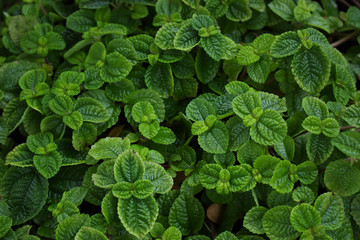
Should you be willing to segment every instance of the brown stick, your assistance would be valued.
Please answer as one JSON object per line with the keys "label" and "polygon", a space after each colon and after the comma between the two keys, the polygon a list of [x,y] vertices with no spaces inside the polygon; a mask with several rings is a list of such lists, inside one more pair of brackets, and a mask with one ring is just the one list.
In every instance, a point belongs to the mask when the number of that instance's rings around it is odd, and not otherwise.
{"label": "brown stick", "polygon": [[355,31],[350,34],[349,34],[337,41],[332,43],[331,45],[332,47],[336,47],[355,37],[360,34],[360,30],[357,30]]}

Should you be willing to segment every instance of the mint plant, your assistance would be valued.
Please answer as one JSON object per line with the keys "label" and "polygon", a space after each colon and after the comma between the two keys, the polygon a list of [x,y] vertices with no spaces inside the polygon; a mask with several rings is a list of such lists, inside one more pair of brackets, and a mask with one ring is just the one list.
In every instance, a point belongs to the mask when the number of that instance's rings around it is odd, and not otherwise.
{"label": "mint plant", "polygon": [[228,0],[76,0],[72,1],[24,0],[20,1],[1,1],[0,82],[0,239],[25,240],[32,239],[81,240],[116,239],[136,240],[233,240],[358,239],[360,235],[360,111],[359,79],[360,75],[360,4],[354,0]]}

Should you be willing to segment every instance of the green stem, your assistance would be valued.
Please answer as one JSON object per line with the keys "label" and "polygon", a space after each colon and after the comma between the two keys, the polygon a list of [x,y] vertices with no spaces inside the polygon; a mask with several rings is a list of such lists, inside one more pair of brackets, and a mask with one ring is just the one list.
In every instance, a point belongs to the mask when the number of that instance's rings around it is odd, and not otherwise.
{"label": "green stem", "polygon": [[234,112],[231,112],[226,114],[218,116],[217,115],[217,119],[220,120],[221,120],[230,116],[234,115]]}
{"label": "green stem", "polygon": [[189,144],[194,136],[195,135],[191,135],[185,143],[184,146],[190,145]]}
{"label": "green stem", "polygon": [[78,42],[64,54],[64,57],[65,59],[69,57],[76,52],[80,51],[83,48],[93,43],[93,40],[87,39],[83,39],[85,40],[82,40]]}
{"label": "green stem", "polygon": [[259,206],[259,202],[255,191],[254,188],[251,190],[252,194],[252,195],[257,206]]}

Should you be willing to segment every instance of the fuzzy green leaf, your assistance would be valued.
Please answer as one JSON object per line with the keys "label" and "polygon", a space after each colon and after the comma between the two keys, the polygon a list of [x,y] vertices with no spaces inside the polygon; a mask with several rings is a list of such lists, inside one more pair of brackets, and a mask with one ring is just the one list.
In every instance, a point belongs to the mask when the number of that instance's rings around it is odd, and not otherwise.
{"label": "fuzzy green leaf", "polygon": [[252,208],[246,213],[246,214],[244,218],[244,227],[246,228],[253,233],[258,234],[264,234],[265,232],[262,226],[262,220],[264,215],[268,210],[264,207],[260,206],[256,206]]}
{"label": "fuzzy green leaf", "polygon": [[307,115],[311,116],[315,116],[322,120],[323,120],[328,117],[329,113],[328,109],[325,103],[321,100],[317,98],[313,97],[304,97],[302,101],[302,105]]}
{"label": "fuzzy green leaf", "polygon": [[251,114],[255,108],[260,107],[261,107],[261,100],[258,94],[254,92],[249,91],[236,97],[232,102],[232,106],[234,111],[239,117],[243,118],[247,115]]}
{"label": "fuzzy green leaf", "polygon": [[296,53],[297,53],[301,46],[301,42],[296,32],[286,32],[276,37],[276,38],[271,47],[271,54],[272,56],[277,58],[281,58],[292,55]]}
{"label": "fuzzy green leaf", "polygon": [[113,52],[106,56],[106,62],[104,66],[100,69],[100,75],[103,80],[110,83],[116,82],[126,77],[130,72],[132,68],[132,65],[124,56],[117,52]]}
{"label": "fuzzy green leaf", "polygon": [[281,193],[286,193],[290,192],[293,188],[294,184],[293,178],[291,170],[292,170],[292,166],[290,162],[286,160],[284,160],[279,163],[274,170],[273,175],[271,178],[270,182],[270,186],[271,186],[276,190]]}
{"label": "fuzzy green leaf", "polygon": [[62,163],[62,159],[61,155],[57,152],[55,151],[45,155],[35,155],[33,161],[34,161],[34,165],[39,172],[47,179],[53,177],[60,169]]}
{"label": "fuzzy green leaf", "polygon": [[317,226],[321,224],[321,217],[319,213],[314,207],[309,204],[303,203],[302,205],[296,206],[292,209],[290,219],[291,219],[291,223],[296,230],[300,232],[303,232],[307,230],[312,229]]}
{"label": "fuzzy green leaf", "polygon": [[191,50],[194,47],[200,42],[200,38],[197,31],[193,28],[191,20],[186,20],[188,21],[183,22],[181,28],[176,32],[174,40],[174,44],[175,48],[180,50],[187,51]]}
{"label": "fuzzy green leaf", "polygon": [[115,178],[117,182],[124,181],[132,183],[133,183],[137,180],[143,178],[145,169],[144,163],[140,155],[132,150],[128,149],[121,153],[116,160],[114,167]]}
{"label": "fuzzy green leaf", "polygon": [[339,195],[328,192],[323,194],[318,197],[314,205],[314,206],[318,211],[320,213],[321,219],[321,224],[328,230],[334,230],[340,228],[344,220],[345,216],[343,201]]}
{"label": "fuzzy green leaf", "polygon": [[174,40],[177,32],[178,32],[180,28],[179,24],[175,23],[168,23],[164,25],[157,31],[155,38],[155,42],[161,49],[165,50],[174,48]]}
{"label": "fuzzy green leaf", "polygon": [[204,49],[208,55],[216,61],[219,61],[224,55],[226,50],[225,45],[226,47],[226,40],[224,36],[222,34],[218,33],[218,34],[207,37],[202,37],[201,39],[201,43]]}

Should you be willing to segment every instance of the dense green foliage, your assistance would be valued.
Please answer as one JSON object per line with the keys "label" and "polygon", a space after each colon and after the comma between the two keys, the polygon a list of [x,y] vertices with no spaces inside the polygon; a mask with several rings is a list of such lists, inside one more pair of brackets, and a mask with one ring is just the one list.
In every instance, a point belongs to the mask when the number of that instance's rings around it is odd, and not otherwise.
{"label": "dense green foliage", "polygon": [[0,1],[1,21],[0,68],[0,239],[17,240],[55,239],[60,240],[153,240],[237,240],[304,240],[321,239],[347,240],[360,238],[360,102],[359,86],[360,68],[360,11],[358,2],[327,0],[160,0],[30,0],[16,1]]}

